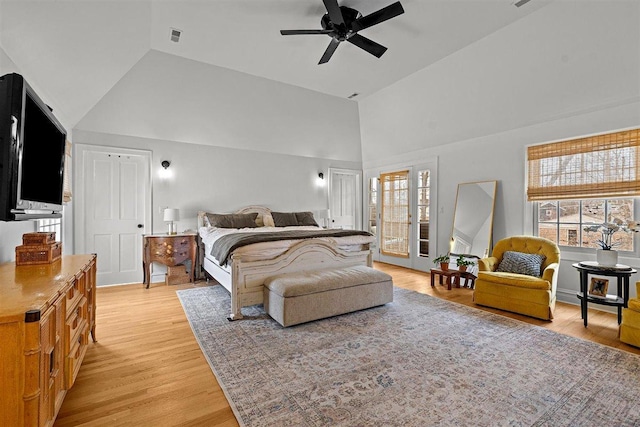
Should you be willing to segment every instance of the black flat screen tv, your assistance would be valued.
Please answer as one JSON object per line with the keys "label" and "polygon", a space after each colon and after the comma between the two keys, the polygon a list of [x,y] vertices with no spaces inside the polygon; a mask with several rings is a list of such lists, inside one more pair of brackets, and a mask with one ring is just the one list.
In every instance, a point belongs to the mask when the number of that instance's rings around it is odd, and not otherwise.
{"label": "black flat screen tv", "polygon": [[66,131],[55,117],[50,109],[38,96],[21,75],[13,73],[0,77],[0,220],[5,221],[61,217],[63,196]]}

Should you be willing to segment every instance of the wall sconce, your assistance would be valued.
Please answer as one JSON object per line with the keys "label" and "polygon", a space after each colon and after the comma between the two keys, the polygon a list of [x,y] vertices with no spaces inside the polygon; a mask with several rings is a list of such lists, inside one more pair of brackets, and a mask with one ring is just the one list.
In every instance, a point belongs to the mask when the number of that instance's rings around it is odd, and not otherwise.
{"label": "wall sconce", "polygon": [[319,179],[323,180],[324,179],[324,175],[321,171],[318,175]]}
{"label": "wall sconce", "polygon": [[316,185],[319,187],[323,187],[325,184],[324,178],[324,174],[321,172],[318,173],[318,177],[316,180]]}
{"label": "wall sconce", "polygon": [[171,163],[167,160],[163,160],[161,163],[162,168],[159,172],[159,176],[161,180],[167,180],[171,178],[173,174],[173,173],[169,168],[169,167]]}

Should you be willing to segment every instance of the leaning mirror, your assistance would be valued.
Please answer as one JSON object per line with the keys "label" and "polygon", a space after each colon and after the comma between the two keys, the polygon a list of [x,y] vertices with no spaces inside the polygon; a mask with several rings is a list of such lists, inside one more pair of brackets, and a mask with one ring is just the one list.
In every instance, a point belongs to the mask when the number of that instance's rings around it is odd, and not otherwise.
{"label": "leaning mirror", "polygon": [[463,183],[458,185],[457,191],[450,251],[454,255],[469,255],[481,258],[489,255],[491,247],[494,207],[497,181],[485,181],[481,182]]}

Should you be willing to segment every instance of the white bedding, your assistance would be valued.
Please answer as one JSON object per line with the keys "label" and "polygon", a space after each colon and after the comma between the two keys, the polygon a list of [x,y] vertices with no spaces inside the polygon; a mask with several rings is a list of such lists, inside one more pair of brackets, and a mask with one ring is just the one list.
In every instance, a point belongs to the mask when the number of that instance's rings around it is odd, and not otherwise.
{"label": "white bedding", "polygon": [[[229,228],[199,227],[199,233],[205,248],[204,256],[215,263],[220,267],[220,263],[211,255],[211,248],[215,241],[224,235],[236,233],[249,233],[272,232],[291,230],[322,230],[322,227],[308,226],[294,226],[290,227],[262,227],[237,229]],[[272,259],[284,253],[294,245],[301,241],[297,239],[284,240],[255,243],[235,249],[233,253],[242,254],[244,259],[248,261]],[[360,250],[362,244],[370,244],[376,239],[372,236],[356,235],[354,236],[332,237],[320,237],[316,239],[333,243],[341,249],[347,251]],[[220,268],[230,272],[230,266],[228,265]]]}

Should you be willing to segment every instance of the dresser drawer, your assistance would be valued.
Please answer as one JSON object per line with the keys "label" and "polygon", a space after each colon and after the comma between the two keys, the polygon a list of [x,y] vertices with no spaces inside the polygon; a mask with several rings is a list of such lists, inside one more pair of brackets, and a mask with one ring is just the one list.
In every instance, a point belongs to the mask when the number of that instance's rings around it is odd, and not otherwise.
{"label": "dresser drawer", "polygon": [[73,346],[74,342],[78,339],[78,335],[88,326],[88,305],[86,297],[82,297],[80,304],[77,307],[67,318],[65,324],[66,328],[64,354],[68,354]]}
{"label": "dresser drawer", "polygon": [[153,258],[158,261],[168,265],[181,263],[190,258],[191,239],[188,237],[167,237],[165,238],[153,238],[150,243],[150,252]]}
{"label": "dresser drawer", "polygon": [[71,349],[66,358],[65,359],[65,388],[70,389],[74,383],[80,368],[83,359],[86,353],[88,346],[88,337],[89,331],[86,323],[84,328],[75,340],[71,344]]}
{"label": "dresser drawer", "polygon": [[67,311],[66,316],[68,317],[76,308],[78,304],[85,294],[86,292],[85,285],[86,283],[84,274],[78,275],[80,276],[75,276],[70,287],[66,290],[66,307]]}

